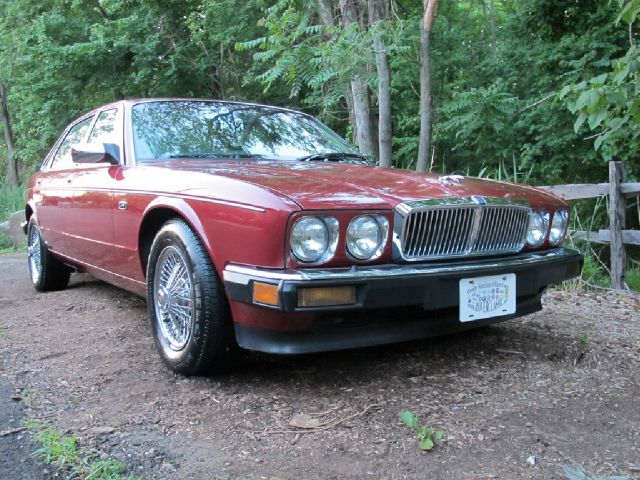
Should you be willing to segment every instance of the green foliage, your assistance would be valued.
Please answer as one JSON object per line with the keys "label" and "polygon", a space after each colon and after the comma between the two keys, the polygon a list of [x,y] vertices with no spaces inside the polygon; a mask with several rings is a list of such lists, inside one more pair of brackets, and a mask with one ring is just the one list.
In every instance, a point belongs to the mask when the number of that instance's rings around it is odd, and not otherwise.
{"label": "green foliage", "polygon": [[66,435],[61,430],[32,421],[27,420],[24,425],[30,430],[35,432],[34,439],[43,445],[31,455],[41,458],[46,463],[52,464],[58,467],[58,474],[64,474],[68,478],[82,478],[86,480],[135,480],[133,475],[124,476],[125,465],[114,460],[95,460],[95,455],[87,455],[83,453],[78,445],[76,437]]}
{"label": "green foliage", "polygon": [[402,422],[414,431],[419,445],[420,449],[428,451],[432,450],[435,445],[441,440],[444,434],[443,430],[432,429],[428,424],[420,425],[418,420],[415,414],[409,411],[402,411],[399,415]]}
{"label": "green foliage", "polygon": [[606,160],[616,159],[626,161],[627,170],[633,175],[640,173],[636,159],[640,151],[640,50],[636,44],[632,29],[640,10],[640,4],[637,0],[629,1],[617,0],[621,9],[616,23],[625,22],[630,36],[630,46],[623,56],[605,63],[604,68],[598,74],[578,83],[566,85],[559,93],[558,97],[576,117],[574,129],[577,133],[586,127],[594,134],[594,148]]}
{"label": "green foliage", "polygon": [[626,270],[625,275],[625,280],[630,290],[637,292],[640,292],[640,266],[637,266]]}
{"label": "green foliage", "polygon": [[0,181],[0,222],[7,220],[10,214],[24,209],[25,200],[24,199],[24,190],[21,188],[12,186]]}

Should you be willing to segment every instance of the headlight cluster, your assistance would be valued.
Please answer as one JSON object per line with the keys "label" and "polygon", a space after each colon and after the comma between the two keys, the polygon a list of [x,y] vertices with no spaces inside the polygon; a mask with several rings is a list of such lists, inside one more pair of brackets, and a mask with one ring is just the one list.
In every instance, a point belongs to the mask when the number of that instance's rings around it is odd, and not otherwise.
{"label": "headlight cluster", "polygon": [[[291,231],[290,242],[291,252],[297,260],[303,263],[324,263],[332,258],[336,253],[339,234],[339,224],[337,219],[333,217],[305,216],[295,222]],[[357,260],[364,261],[374,260],[381,256],[386,245],[389,229],[389,222],[383,215],[360,215],[351,220],[346,230],[345,247],[347,254]]]}
{"label": "headlight cluster", "polygon": [[549,234],[549,244],[556,246],[561,244],[564,238],[568,225],[568,210],[562,209],[557,211],[553,214],[553,218],[550,226],[550,214],[545,211],[535,211],[531,213],[529,220],[529,225],[526,240],[527,246],[535,248],[541,246],[544,242],[547,236],[547,231]]}

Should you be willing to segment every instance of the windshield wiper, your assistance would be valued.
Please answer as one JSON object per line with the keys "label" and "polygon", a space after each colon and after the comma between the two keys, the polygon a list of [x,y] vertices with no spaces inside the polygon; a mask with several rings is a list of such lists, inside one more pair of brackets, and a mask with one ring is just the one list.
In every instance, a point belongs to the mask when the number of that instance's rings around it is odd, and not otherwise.
{"label": "windshield wiper", "polygon": [[325,152],[323,153],[319,153],[303,156],[296,159],[298,161],[312,161],[335,162],[340,162],[361,165],[371,165],[372,163],[370,158],[362,154],[343,152]]}

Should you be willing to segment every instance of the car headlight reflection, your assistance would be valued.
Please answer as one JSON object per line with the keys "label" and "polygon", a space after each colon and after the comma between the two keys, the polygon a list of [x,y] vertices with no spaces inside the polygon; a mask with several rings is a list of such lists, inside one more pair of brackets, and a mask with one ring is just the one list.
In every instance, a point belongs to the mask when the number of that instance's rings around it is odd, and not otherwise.
{"label": "car headlight reflection", "polygon": [[338,235],[338,221],[332,217],[325,217],[308,216],[298,219],[292,227],[290,243],[291,250],[296,259],[304,263],[323,263],[331,258],[335,253]]}
{"label": "car headlight reflection", "polygon": [[549,242],[553,245],[558,245],[563,241],[564,237],[568,224],[568,211],[563,209],[555,212],[553,218],[551,225],[549,236]]}
{"label": "car headlight reflection", "polygon": [[533,247],[539,247],[544,242],[547,230],[549,216],[547,212],[543,212],[537,211],[530,214],[528,230],[526,240],[528,246]]}
{"label": "car headlight reflection", "polygon": [[349,254],[359,260],[370,260],[378,258],[383,252],[387,238],[389,226],[388,220],[384,217],[379,215],[363,215],[354,218],[350,223],[347,230],[346,241],[346,246]]}

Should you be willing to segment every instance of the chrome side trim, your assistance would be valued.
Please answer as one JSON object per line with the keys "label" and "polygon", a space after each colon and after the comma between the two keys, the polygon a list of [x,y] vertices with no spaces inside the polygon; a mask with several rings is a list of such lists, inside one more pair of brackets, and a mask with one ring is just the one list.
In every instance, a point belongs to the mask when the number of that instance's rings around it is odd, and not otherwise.
{"label": "chrome side trim", "polygon": [[517,256],[486,261],[476,261],[472,264],[436,265],[431,264],[413,265],[385,265],[344,268],[318,269],[297,269],[287,270],[263,269],[233,264],[227,265],[222,273],[225,281],[238,284],[247,285],[252,280],[260,279],[276,281],[310,281],[333,280],[351,280],[355,281],[376,278],[382,278],[419,275],[432,275],[452,273],[471,273],[493,268],[504,268],[533,265],[547,262],[560,261],[564,258],[569,258],[581,255],[577,250],[558,248],[557,249],[521,254]]}
{"label": "chrome side trim", "polygon": [[[97,191],[118,194],[133,194],[160,197],[178,198],[179,199],[199,201],[207,203],[213,203],[238,208],[259,212],[266,212],[265,208],[255,206],[231,201],[215,199],[207,197],[194,195],[180,194],[158,191],[153,191],[122,189],[99,188],[93,187],[89,190],[92,192]],[[75,187],[60,188],[56,187],[56,190],[60,190],[81,191],[86,192],[87,188]]]}

